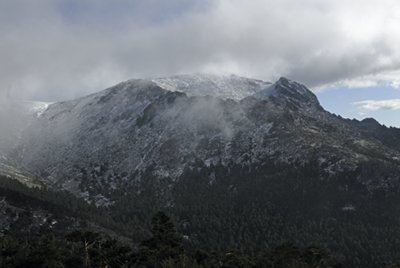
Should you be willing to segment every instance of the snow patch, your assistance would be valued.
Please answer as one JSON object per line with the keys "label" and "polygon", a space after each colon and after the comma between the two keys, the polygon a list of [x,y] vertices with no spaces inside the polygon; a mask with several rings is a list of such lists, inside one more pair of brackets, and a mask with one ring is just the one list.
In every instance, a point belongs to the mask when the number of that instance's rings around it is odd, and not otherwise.
{"label": "snow patch", "polygon": [[355,211],[356,210],[355,206],[351,204],[348,204],[341,209],[344,211]]}
{"label": "snow patch", "polygon": [[162,88],[171,91],[177,91],[185,93],[189,96],[210,96],[219,97],[223,99],[227,99],[240,100],[246,97],[251,96],[260,91],[270,86],[272,83],[263,81],[246,78],[234,75],[227,76],[223,76],[207,74],[197,74],[193,75],[181,75],[169,77],[152,79],[152,81]]}

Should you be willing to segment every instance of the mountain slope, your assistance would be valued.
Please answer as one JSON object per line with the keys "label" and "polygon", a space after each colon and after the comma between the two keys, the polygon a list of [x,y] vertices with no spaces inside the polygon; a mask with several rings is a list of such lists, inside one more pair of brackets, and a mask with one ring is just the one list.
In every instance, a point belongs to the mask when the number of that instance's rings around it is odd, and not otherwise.
{"label": "mountain slope", "polygon": [[352,121],[361,131],[367,135],[375,138],[381,142],[385,145],[396,150],[400,151],[400,129],[391,127],[389,128],[385,126],[378,123],[375,119],[371,118],[367,118],[361,121]]}
{"label": "mountain slope", "polygon": [[51,104],[27,129],[19,144],[7,158],[14,166],[32,173],[53,189],[65,189],[100,206],[108,206],[114,220],[128,224],[144,222],[156,209],[168,210],[177,220],[179,230],[188,237],[190,243],[210,248],[235,247],[255,252],[261,247],[271,247],[289,238],[302,245],[318,240],[349,257],[352,251],[364,257],[362,262],[347,260],[351,267],[378,267],[384,259],[389,259],[400,253],[390,248],[399,248],[396,238],[400,232],[397,224],[400,208],[400,152],[395,143],[400,139],[397,129],[391,129],[366,121],[359,122],[343,119],[323,110],[315,95],[303,85],[282,77],[274,84],[235,76],[221,77],[201,75],[168,78],[129,80],[101,92],[71,101]]}
{"label": "mountain slope", "polygon": [[2,176],[15,179],[29,187],[34,187],[41,188],[43,185],[38,179],[34,178],[34,176],[25,172],[20,171],[13,167],[6,164],[0,162],[0,176]]}
{"label": "mountain slope", "polygon": [[[211,96],[189,96],[182,92],[167,90],[148,80],[133,80],[125,82],[99,93],[73,101],[53,104],[38,118],[36,129],[31,129],[17,153],[16,163],[22,163],[21,167],[46,179],[46,183],[63,185],[62,187],[75,191],[84,176],[94,174],[98,181],[105,181],[112,189],[120,181],[126,181],[135,173],[156,164],[156,172],[162,176],[179,176],[185,166],[199,159],[206,163],[231,162],[246,164],[261,163],[267,158],[274,157],[275,161],[288,162],[302,161],[307,162],[309,157],[317,157],[326,168],[333,172],[347,168],[354,169],[358,163],[373,158],[391,162],[399,158],[399,152],[383,145],[378,139],[350,123],[330,114],[323,110],[314,94],[303,86],[283,78],[273,85],[262,89],[252,95],[237,101]],[[195,85],[202,85],[195,76]],[[206,92],[211,92],[212,88],[205,88]],[[231,83],[235,83],[237,78],[233,77]],[[205,85],[210,86],[207,79]],[[216,90],[218,97],[220,92]]]}

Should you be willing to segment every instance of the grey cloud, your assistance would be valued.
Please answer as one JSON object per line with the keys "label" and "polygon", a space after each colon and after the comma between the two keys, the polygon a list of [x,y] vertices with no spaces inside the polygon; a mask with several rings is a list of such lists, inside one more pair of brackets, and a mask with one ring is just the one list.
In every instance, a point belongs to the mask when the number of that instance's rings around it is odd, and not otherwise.
{"label": "grey cloud", "polygon": [[380,77],[381,72],[400,70],[400,55],[397,48],[400,44],[397,31],[400,26],[400,20],[395,12],[400,9],[400,2],[393,0],[356,0],[351,2],[342,0],[318,1],[314,0],[282,1],[262,0],[246,1],[238,0],[194,1],[173,0],[129,1],[119,0],[110,2],[105,0],[87,1],[41,0],[37,1],[8,0],[0,2],[0,90],[5,97],[7,91],[14,98],[45,100],[60,100],[74,98],[107,87],[122,80],[138,77],[153,77],[192,72],[235,73],[270,80],[284,75],[313,87],[374,75],[376,81],[393,79],[387,76]]}

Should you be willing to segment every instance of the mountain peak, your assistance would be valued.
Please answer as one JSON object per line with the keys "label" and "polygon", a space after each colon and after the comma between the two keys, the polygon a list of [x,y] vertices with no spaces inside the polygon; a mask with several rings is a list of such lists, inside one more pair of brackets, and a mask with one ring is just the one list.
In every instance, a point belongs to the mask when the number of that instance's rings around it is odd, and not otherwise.
{"label": "mountain peak", "polygon": [[305,86],[304,85],[291,80],[284,77],[282,77],[274,84],[276,89],[283,93],[291,95],[293,94],[308,95],[310,98],[311,96],[315,97],[311,90],[310,90]]}
{"label": "mountain peak", "polygon": [[285,77],[280,77],[277,82],[278,83],[288,83],[293,82],[291,80]]}
{"label": "mountain peak", "polygon": [[376,119],[369,117],[364,119],[360,122],[376,125],[380,125],[380,124]]}
{"label": "mountain peak", "polygon": [[288,106],[299,109],[303,110],[318,109],[322,109],[317,98],[314,93],[305,86],[301,84],[284,77],[282,77],[269,87],[254,94],[254,97],[264,99],[269,99],[281,105]]}
{"label": "mountain peak", "polygon": [[370,118],[366,118],[360,121],[360,126],[362,126],[364,128],[374,129],[378,129],[383,127],[376,119],[369,117]]}
{"label": "mountain peak", "polygon": [[[232,74],[230,75],[221,75],[199,73],[195,74],[186,74],[167,77],[129,80],[117,87],[120,88],[142,88],[155,87],[168,91],[185,93],[188,97],[197,96],[210,96],[222,99],[230,99],[239,101],[247,97],[254,97],[260,99],[267,99],[273,101],[279,105],[306,112],[311,110],[322,109],[317,98],[312,91],[303,85],[285,77],[280,77],[274,84],[261,80],[248,78]],[[111,87],[111,92],[115,89]]]}

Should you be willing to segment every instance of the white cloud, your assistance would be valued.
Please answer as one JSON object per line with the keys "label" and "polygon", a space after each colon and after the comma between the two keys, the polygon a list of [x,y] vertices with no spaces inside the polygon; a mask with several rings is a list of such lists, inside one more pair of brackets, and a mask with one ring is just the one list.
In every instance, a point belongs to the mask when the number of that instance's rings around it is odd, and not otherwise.
{"label": "white cloud", "polygon": [[356,102],[354,104],[360,109],[366,111],[390,110],[400,110],[400,99],[390,99],[388,100],[368,100]]}
{"label": "white cloud", "polygon": [[391,71],[384,71],[374,74],[367,75],[363,75],[353,78],[340,80],[336,82],[327,84],[323,84],[318,86],[314,88],[316,92],[326,90],[334,88],[357,88],[380,87],[378,86],[387,87],[391,87],[395,89],[400,89],[400,70],[393,70]]}
{"label": "white cloud", "polygon": [[272,80],[284,75],[316,88],[339,84],[348,86],[386,84],[399,85],[400,59],[400,34],[400,2],[396,0],[256,0],[248,1],[238,0],[190,1],[178,0],[164,1],[160,0],[112,1],[101,0],[93,1],[40,0],[36,1],[6,0],[0,2],[0,92],[11,89],[13,97],[52,100],[71,98],[98,90],[124,79],[147,76],[161,76],[173,74],[195,72],[234,73]]}

